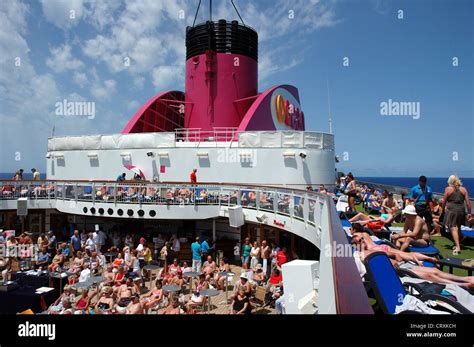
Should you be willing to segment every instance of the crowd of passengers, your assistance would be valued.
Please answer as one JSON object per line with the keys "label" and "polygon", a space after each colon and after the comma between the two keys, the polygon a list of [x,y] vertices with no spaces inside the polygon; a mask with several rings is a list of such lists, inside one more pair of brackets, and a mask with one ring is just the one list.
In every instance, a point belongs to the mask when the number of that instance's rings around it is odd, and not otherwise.
{"label": "crowd of passengers", "polygon": [[[284,313],[283,285],[281,266],[290,259],[287,249],[265,241],[251,243],[248,237],[241,248],[238,242],[234,249],[234,256],[241,261],[241,270],[224,258],[216,259],[217,252],[215,244],[206,238],[201,242],[198,236],[191,245],[192,255],[192,262],[180,261],[181,245],[182,240],[173,234],[168,240],[159,233],[149,243],[145,238],[130,234],[123,235],[117,232],[107,233],[101,230],[92,232],[75,230],[68,242],[59,241],[53,232],[41,233],[35,241],[29,232],[24,232],[18,238],[3,231],[0,235],[0,243],[6,243],[7,254],[5,258],[0,259],[0,265],[7,271],[2,271],[2,277],[11,278],[11,273],[19,271],[24,263],[28,263],[27,268],[67,274],[67,284],[60,296],[46,311],[50,314],[144,314],[148,313],[173,314],[192,314],[202,311],[205,307],[206,297],[200,294],[200,290],[212,288],[222,291],[228,289],[230,301],[229,314],[250,314],[252,310],[252,299],[258,286],[265,289],[265,304],[274,306],[278,314]],[[32,249],[28,247],[21,248],[24,252],[20,254],[13,253],[13,249],[18,245],[38,247],[39,251],[35,257],[30,253]],[[103,280],[96,285],[76,288],[76,284],[85,283],[98,276],[103,276]],[[176,292],[167,292],[163,287],[167,285],[176,285],[180,289]],[[146,268],[149,264],[158,264],[156,275]],[[222,274],[224,272],[231,272],[233,268],[240,273],[233,276]],[[195,277],[186,276],[186,272],[197,272]],[[230,291],[226,285],[234,286]],[[146,289],[153,283],[152,289]],[[298,257],[293,252],[293,258]]]}

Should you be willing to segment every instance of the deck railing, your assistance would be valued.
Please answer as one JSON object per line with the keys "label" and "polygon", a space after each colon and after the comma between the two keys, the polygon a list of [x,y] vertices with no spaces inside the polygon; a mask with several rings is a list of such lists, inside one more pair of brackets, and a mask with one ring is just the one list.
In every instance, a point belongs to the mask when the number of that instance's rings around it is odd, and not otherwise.
{"label": "deck railing", "polygon": [[353,258],[351,254],[325,254],[328,248],[340,247],[345,248],[350,247],[345,233],[339,220],[331,197],[325,194],[289,188],[268,186],[254,186],[224,183],[205,183],[193,184],[181,182],[165,183],[145,182],[85,181],[0,181],[1,191],[0,200],[14,200],[22,197],[39,200],[61,200],[96,203],[155,205],[200,205],[233,206],[239,205],[246,209],[253,209],[271,214],[286,216],[296,223],[304,223],[304,228],[320,235],[321,244],[317,245],[321,249],[320,270],[320,285],[334,301],[334,305],[328,305],[325,313],[364,314],[373,313]]}

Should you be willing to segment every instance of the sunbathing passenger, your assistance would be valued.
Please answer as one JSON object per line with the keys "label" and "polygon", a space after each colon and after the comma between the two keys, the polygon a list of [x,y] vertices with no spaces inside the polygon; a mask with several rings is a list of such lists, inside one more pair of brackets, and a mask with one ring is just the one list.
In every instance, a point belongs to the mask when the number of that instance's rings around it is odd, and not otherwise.
{"label": "sunbathing passenger", "polygon": [[132,295],[132,299],[130,302],[127,306],[125,312],[125,314],[143,314],[144,312],[143,306],[141,302],[140,303],[140,298],[138,294],[134,294]]}
{"label": "sunbathing passenger", "polygon": [[160,280],[156,280],[155,285],[155,287],[148,293],[142,297],[142,301],[143,307],[146,310],[156,307],[161,301],[164,293],[162,287],[162,281]]}
{"label": "sunbathing passenger", "polygon": [[204,302],[205,297],[204,296],[200,294],[201,289],[208,289],[209,287],[209,283],[205,280],[205,276],[204,274],[200,274],[196,283],[196,291],[195,291],[186,305],[187,311],[188,313],[194,311],[195,307],[198,305],[202,305]]}
{"label": "sunbathing passenger", "polygon": [[52,263],[48,265],[48,270],[49,272],[53,272],[57,271],[57,269],[63,265],[64,261],[64,257],[62,254],[61,249],[57,249],[56,251],[56,255],[53,258]]}
{"label": "sunbathing passenger", "polygon": [[392,239],[400,249],[400,250],[405,251],[409,246],[411,244],[418,247],[424,247],[428,245],[430,232],[428,226],[424,219],[417,215],[416,211],[415,206],[411,205],[407,205],[402,212],[405,216],[405,221],[403,229],[401,233],[393,235]]}
{"label": "sunbathing passenger", "polygon": [[113,290],[111,287],[104,287],[101,292],[101,295],[94,308],[94,312],[97,314],[110,313],[115,304],[115,301],[112,296]]}
{"label": "sunbathing passenger", "polygon": [[393,198],[393,193],[388,193],[387,197],[384,200],[383,199],[381,212],[387,214],[394,214],[393,212],[394,210],[398,211],[399,210],[399,206],[397,201]]}
{"label": "sunbathing passenger", "polygon": [[360,212],[353,217],[348,220],[351,223],[357,223],[363,225],[364,225],[370,222],[377,221],[382,221],[386,224],[391,223],[397,215],[398,214],[398,210],[394,208],[391,213],[384,213],[379,216],[371,216]]}
{"label": "sunbathing passenger", "polygon": [[[353,243],[359,246],[360,251],[359,253],[362,261],[370,254],[374,252],[383,252],[390,258],[394,267],[398,267],[409,270],[423,279],[433,282],[443,284],[456,284],[463,287],[474,288],[474,276],[464,276],[464,277],[446,273],[435,267],[426,267],[414,264],[419,262],[423,257],[420,253],[412,252],[400,252],[394,253],[393,249],[385,247],[373,247],[370,250],[365,241],[366,239],[360,235],[356,235],[353,239]],[[415,254],[415,260],[410,260],[410,255]]]}
{"label": "sunbathing passenger", "polygon": [[170,304],[168,305],[163,313],[164,314],[181,314],[181,310],[179,305],[179,301],[177,297],[172,297]]}

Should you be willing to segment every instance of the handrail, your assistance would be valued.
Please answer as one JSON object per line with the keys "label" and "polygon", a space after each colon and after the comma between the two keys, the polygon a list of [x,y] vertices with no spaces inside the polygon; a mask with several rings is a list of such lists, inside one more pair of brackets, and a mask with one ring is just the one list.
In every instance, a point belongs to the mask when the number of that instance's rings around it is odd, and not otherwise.
{"label": "handrail", "polygon": [[[51,179],[43,180],[24,180],[0,179],[0,188],[5,185],[3,182],[19,185],[28,185],[35,184],[39,185],[43,184],[60,182],[69,183],[94,183],[99,184],[103,183],[136,184],[165,185],[193,185],[193,183],[181,181],[161,181],[137,180],[127,180],[123,181],[109,180],[68,180],[64,179],[58,180]],[[268,185],[256,183],[245,183],[215,182],[209,181],[211,182],[198,182],[197,185],[214,185],[233,186],[250,187],[273,188],[292,190],[303,192],[307,192],[307,189],[300,189],[294,186],[309,186],[316,187],[321,183],[305,184],[296,184],[291,186],[285,185]]]}
{"label": "handrail", "polygon": [[[240,205],[247,209],[251,209],[274,216],[281,215],[291,219],[291,223],[305,223],[296,225],[295,233],[300,227],[316,237],[322,232],[326,234],[325,241],[312,241],[321,251],[324,263],[320,269],[321,273],[331,273],[334,284],[329,294],[334,296],[337,313],[348,314],[370,314],[372,311],[359,274],[352,256],[327,255],[323,252],[327,246],[350,246],[348,242],[330,196],[320,193],[286,187],[236,184],[205,183],[201,184],[182,183],[161,183],[138,181],[127,182],[107,181],[52,181],[24,181],[0,180],[0,186],[14,186],[18,191],[13,190],[11,196],[0,195],[0,201],[26,196],[32,199],[89,202],[93,204],[101,203],[116,204],[135,204],[141,206],[153,204],[158,205],[213,205],[217,207],[225,207]],[[203,189],[206,193],[201,195]]]}
{"label": "handrail", "polygon": [[[369,301],[367,294],[362,282],[353,257],[346,254],[338,255],[333,254],[332,259],[334,286],[335,292],[336,312],[339,314],[372,314],[374,313]],[[335,210],[328,209],[330,224],[328,222],[331,247],[333,246],[348,249],[349,243],[340,221]]]}

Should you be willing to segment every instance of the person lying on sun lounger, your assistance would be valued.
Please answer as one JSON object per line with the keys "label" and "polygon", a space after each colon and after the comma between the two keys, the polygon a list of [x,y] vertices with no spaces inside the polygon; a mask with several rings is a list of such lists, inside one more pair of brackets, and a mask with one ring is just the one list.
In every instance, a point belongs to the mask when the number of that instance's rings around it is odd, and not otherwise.
{"label": "person lying on sun lounger", "polygon": [[377,221],[383,221],[385,224],[390,223],[395,219],[398,213],[398,209],[394,208],[391,213],[383,214],[379,216],[372,216],[365,214],[361,212],[357,214],[348,221],[351,223],[357,223],[363,225],[364,225],[370,222]]}
{"label": "person lying on sun lounger", "polygon": [[[362,263],[369,254],[376,252],[383,252],[390,258],[392,263],[395,268],[401,268],[408,269],[421,278],[433,282],[443,284],[456,284],[463,287],[474,288],[474,276],[458,276],[444,272],[435,267],[423,267],[421,261],[428,261],[432,262],[433,258],[414,252],[405,252],[394,249],[387,245],[377,245],[370,239],[370,235],[367,239],[364,233],[355,233],[352,239],[352,243],[357,247]],[[409,258],[413,256],[411,260]]]}

